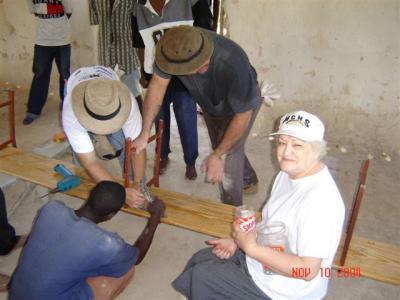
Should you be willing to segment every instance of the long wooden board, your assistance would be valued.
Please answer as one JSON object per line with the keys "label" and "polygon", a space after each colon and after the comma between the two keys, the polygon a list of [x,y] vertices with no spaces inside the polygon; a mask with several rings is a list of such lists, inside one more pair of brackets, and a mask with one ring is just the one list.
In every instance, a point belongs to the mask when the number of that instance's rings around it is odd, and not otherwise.
{"label": "long wooden board", "polygon": [[337,269],[345,269],[341,276],[346,279],[345,275],[351,267],[352,269],[359,268],[361,275],[373,279],[397,285],[400,285],[400,248],[399,246],[372,240],[366,238],[355,236],[353,235],[347,255],[345,266],[341,268],[339,267],[340,255],[341,255],[343,242],[345,237],[342,235],[342,242],[337,252],[334,262],[334,267]]}
{"label": "long wooden board", "polygon": [[[166,217],[162,219],[163,223],[172,225],[216,237],[229,237],[231,232],[231,226],[233,219],[234,207],[215,201],[195,197],[159,188],[150,188],[154,194],[164,201],[166,208]],[[0,151],[0,172],[23,179],[48,188],[54,188],[61,177],[52,170],[57,163],[62,163],[81,178],[82,184],[78,187],[66,193],[82,199],[87,199],[90,190],[94,184],[84,171],[70,163],[45,157],[18,149],[9,147]],[[366,239],[361,237],[353,236],[346,261],[345,268],[359,268],[363,276],[393,284],[400,285],[400,247],[393,245]],[[148,213],[142,210],[130,208],[123,208],[125,212],[139,216],[148,217]],[[338,264],[342,248],[340,247],[335,259],[334,267],[339,268]],[[342,276],[346,275],[345,271]]]}
{"label": "long wooden board", "polygon": [[[192,197],[184,194],[174,192],[159,188],[150,188],[154,194],[164,201],[166,208],[166,217],[162,219],[163,223],[177,226],[202,233],[217,237],[229,237],[231,230],[231,224],[233,219],[234,207],[214,201]],[[82,168],[78,168],[71,163],[53,159],[21,150],[16,148],[9,147],[0,151],[0,171],[9,175],[17,177],[51,189],[55,187],[61,176],[54,172],[53,168],[57,163],[62,163],[74,173],[81,178],[81,185],[71,190],[66,192],[66,194],[83,199],[87,199],[90,189],[95,185]],[[149,217],[148,213],[143,210],[132,208],[124,208],[123,211],[136,215],[144,217]]]}

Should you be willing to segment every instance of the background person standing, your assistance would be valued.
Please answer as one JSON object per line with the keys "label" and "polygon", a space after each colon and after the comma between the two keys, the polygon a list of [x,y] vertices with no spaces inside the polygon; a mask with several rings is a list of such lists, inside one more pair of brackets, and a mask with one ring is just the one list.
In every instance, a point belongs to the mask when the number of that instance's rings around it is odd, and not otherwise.
{"label": "background person standing", "polygon": [[69,19],[72,13],[70,0],[27,0],[28,6],[30,11],[37,19],[37,30],[32,70],[34,75],[31,85],[28,101],[26,115],[23,121],[23,125],[29,125],[40,116],[47,99],[53,60],[55,60],[60,75],[59,82],[59,95],[61,100],[63,99],[64,87],[64,83],[68,78],[70,74],[70,64],[71,48],[70,44],[71,40]]}
{"label": "background person standing", "polygon": [[99,60],[100,65],[113,68],[117,65],[119,70],[125,73],[121,78],[121,81],[126,84],[137,100],[140,110],[142,105],[141,89],[139,83],[140,77],[139,66],[140,66],[136,50],[133,46],[132,41],[132,16],[134,5],[134,1],[126,0],[89,0],[90,25],[99,25],[99,36],[98,40]]}
{"label": "background person standing", "polygon": [[[208,29],[212,29],[212,15],[209,8],[208,0],[172,0],[168,1],[160,0],[139,0],[135,10],[136,24],[133,25],[134,30],[133,37],[135,47],[139,48],[139,55],[141,62],[141,71],[142,75],[141,80],[142,85],[146,87],[151,78],[153,71],[154,56],[156,44],[168,29],[181,25],[198,26]],[[161,175],[165,171],[169,162],[168,156],[171,151],[170,146],[170,108],[172,103],[177,124],[184,156],[186,167],[185,177],[190,180],[194,180],[197,176],[195,165],[198,154],[197,113],[196,105],[192,97],[185,87],[177,77],[173,77],[169,85],[164,98],[160,112],[156,120],[156,125],[159,119],[164,119],[164,126],[160,170]]]}

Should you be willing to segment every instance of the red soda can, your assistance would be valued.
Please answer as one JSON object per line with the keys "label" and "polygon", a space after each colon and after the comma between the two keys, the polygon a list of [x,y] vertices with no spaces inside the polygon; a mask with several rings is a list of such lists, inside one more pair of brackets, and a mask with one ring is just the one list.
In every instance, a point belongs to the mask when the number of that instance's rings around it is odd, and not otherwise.
{"label": "red soda can", "polygon": [[240,206],[236,207],[235,212],[235,221],[240,227],[243,232],[248,232],[254,229],[256,225],[256,215],[255,211],[251,208],[245,205]]}

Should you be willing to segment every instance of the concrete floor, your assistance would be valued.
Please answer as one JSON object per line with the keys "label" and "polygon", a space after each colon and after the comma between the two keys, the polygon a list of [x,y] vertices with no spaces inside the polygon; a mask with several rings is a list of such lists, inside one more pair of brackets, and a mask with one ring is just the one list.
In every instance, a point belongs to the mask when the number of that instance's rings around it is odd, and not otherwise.
{"label": "concrete floor", "polygon": [[[205,241],[211,237],[186,230],[162,224],[157,231],[154,241],[145,259],[137,269],[134,280],[118,299],[169,300],[182,299],[172,288],[169,283],[177,276],[193,253],[205,246]],[[399,162],[389,162],[383,159],[374,159],[371,164],[366,193],[354,234],[390,243],[400,244],[399,211],[395,203],[400,175]],[[172,152],[170,156],[171,162],[166,174],[161,177],[161,187],[193,195],[218,200],[218,188],[204,183],[204,174],[200,173],[200,164],[211,150],[203,120],[199,117],[199,150],[200,156],[197,162],[199,176],[196,181],[184,180],[184,164],[175,122],[173,121],[171,142]],[[18,90],[16,100],[17,142],[19,147],[31,150],[51,140],[53,134],[60,131],[58,117],[58,102],[54,97],[50,97],[41,117],[30,126],[23,126],[22,121],[25,109],[26,91]],[[326,299],[400,299],[400,290],[398,286],[383,283],[365,278],[349,279],[337,278],[334,271]],[[260,183],[258,193],[245,197],[244,202],[258,209],[262,207],[277,169],[271,154],[271,144],[266,134],[250,136],[247,145],[247,153],[258,174]],[[28,232],[38,209],[47,200],[36,197],[44,191],[26,182],[17,181],[4,188],[7,199],[13,203],[22,201],[22,205],[11,207],[10,222],[20,234]],[[338,146],[329,144],[330,150],[326,162],[333,172],[346,203],[348,209],[351,204],[361,159],[366,158],[361,155],[342,152]],[[109,230],[117,232],[129,242],[134,242],[144,225],[144,219],[123,213],[119,214],[103,226]],[[0,273],[11,274],[16,265],[20,251],[16,251],[8,256],[0,258]],[[59,199],[74,207],[80,207],[81,200],[57,193],[51,199]],[[115,173],[117,162],[111,162],[108,167]],[[0,300],[6,299],[6,294],[0,294]],[[64,154],[62,159],[70,159],[69,154]],[[3,113],[0,117],[0,122],[5,120]],[[263,109],[260,113],[268,113],[268,109]],[[0,128],[4,126],[2,122]]]}

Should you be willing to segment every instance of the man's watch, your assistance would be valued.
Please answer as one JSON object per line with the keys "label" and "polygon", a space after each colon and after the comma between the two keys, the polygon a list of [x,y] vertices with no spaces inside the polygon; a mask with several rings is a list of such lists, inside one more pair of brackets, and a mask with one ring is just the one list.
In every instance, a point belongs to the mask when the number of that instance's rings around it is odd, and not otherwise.
{"label": "man's watch", "polygon": [[214,151],[214,153],[219,159],[224,160],[226,159],[227,155],[226,153],[219,155]]}

